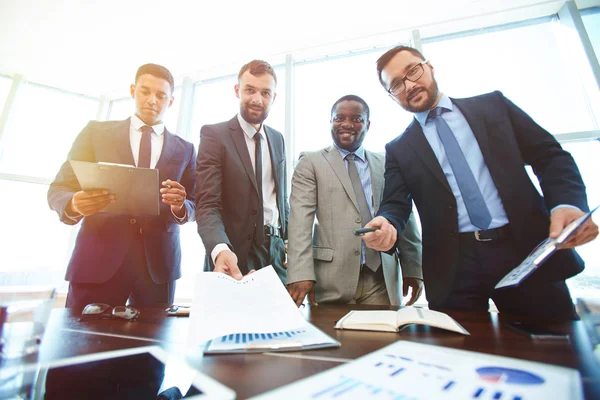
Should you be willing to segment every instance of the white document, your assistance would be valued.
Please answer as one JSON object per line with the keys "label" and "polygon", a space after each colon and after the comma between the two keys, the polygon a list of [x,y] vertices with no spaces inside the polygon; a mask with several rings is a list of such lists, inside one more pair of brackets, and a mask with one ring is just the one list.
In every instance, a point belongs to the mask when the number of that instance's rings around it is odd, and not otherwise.
{"label": "white document", "polygon": [[557,238],[552,239],[548,238],[542,242],[527,256],[525,260],[501,279],[495,287],[497,289],[507,287],[513,287],[518,285],[530,275],[552,255],[555,251],[559,250],[564,243],[590,218],[592,214],[599,207],[597,207],[575,220],[565,227]]}
{"label": "white document", "polygon": [[308,324],[272,267],[268,266],[238,281],[225,274],[216,272],[202,272],[198,274],[191,314],[189,344],[196,347],[209,340],[231,334],[238,333],[257,333],[280,332],[306,327]]}
{"label": "white document", "polygon": [[305,327],[289,331],[285,331],[262,333],[238,333],[227,335],[211,340],[206,347],[204,354],[261,352],[305,350],[332,347],[340,347],[340,343],[329,336],[313,325],[308,323]]}
{"label": "white document", "polygon": [[255,399],[290,399],[294,398],[331,399],[493,399],[529,400],[566,399],[575,400],[583,398],[580,374],[577,370],[545,364],[405,341],[399,341],[386,347],[362,357],[354,361],[261,395]]}

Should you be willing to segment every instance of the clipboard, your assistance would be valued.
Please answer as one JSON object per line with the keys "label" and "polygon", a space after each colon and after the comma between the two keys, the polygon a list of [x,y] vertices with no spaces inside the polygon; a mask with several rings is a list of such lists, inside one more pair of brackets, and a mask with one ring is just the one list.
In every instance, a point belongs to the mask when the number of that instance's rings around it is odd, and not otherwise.
{"label": "clipboard", "polygon": [[83,190],[105,189],[114,194],[117,200],[104,208],[101,212],[107,213],[137,215],[142,214],[158,216],[160,212],[159,171],[156,169],[138,168],[129,165],[106,163],[97,163],[69,160],[74,172]]}
{"label": "clipboard", "polygon": [[578,218],[565,227],[561,232],[558,237],[553,239],[547,238],[536,247],[520,264],[501,279],[495,287],[497,289],[508,287],[516,287],[531,274],[541,265],[569,239],[591,216],[593,212],[597,210],[600,206],[598,206],[589,212]]}

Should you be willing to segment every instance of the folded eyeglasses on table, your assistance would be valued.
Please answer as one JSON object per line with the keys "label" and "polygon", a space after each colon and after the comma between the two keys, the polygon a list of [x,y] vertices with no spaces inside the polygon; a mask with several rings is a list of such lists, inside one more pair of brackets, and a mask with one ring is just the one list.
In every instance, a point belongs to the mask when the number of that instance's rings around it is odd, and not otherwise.
{"label": "folded eyeglasses on table", "polygon": [[82,316],[79,321],[82,321],[96,319],[123,319],[132,322],[136,320],[140,314],[140,311],[135,308],[127,306],[119,306],[113,307],[104,303],[93,303],[85,306],[82,312]]}

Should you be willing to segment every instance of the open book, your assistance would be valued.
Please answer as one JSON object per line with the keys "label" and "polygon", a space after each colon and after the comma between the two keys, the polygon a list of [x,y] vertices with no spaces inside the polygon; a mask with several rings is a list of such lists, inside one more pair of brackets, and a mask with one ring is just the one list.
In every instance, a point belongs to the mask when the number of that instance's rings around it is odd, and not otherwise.
{"label": "open book", "polygon": [[335,329],[344,329],[378,331],[396,332],[411,324],[419,324],[426,325],[467,335],[471,334],[456,321],[447,314],[427,309],[412,307],[406,307],[397,311],[379,310],[351,311],[336,323]]}

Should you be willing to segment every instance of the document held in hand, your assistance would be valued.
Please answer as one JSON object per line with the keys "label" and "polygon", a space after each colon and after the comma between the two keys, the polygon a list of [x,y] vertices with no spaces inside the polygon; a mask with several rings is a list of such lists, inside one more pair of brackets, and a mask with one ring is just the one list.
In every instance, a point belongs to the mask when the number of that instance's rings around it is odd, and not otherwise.
{"label": "document held in hand", "polygon": [[351,311],[336,323],[335,329],[365,330],[372,331],[377,331],[396,332],[411,324],[417,324],[426,325],[467,335],[471,334],[456,321],[448,315],[444,313],[422,308],[412,307],[405,307],[397,311],[383,310],[369,310],[359,311],[355,310]]}
{"label": "document held in hand", "polygon": [[583,224],[591,217],[592,213],[598,209],[597,207],[575,220],[565,227],[557,238],[552,239],[548,238],[542,242],[527,256],[525,260],[501,279],[495,287],[497,289],[507,287],[513,287],[517,286],[537,269],[541,265],[555,252],[561,248],[564,243],[568,241]]}
{"label": "document held in hand", "polygon": [[115,201],[104,208],[101,212],[121,214],[134,214],[159,215],[160,200],[159,183],[159,173],[158,169],[137,168],[129,165],[105,163],[97,163],[69,160],[79,183],[83,190],[104,189],[115,195]]}
{"label": "document held in hand", "polygon": [[327,347],[339,347],[340,343],[314,327],[307,321],[290,296],[272,266],[267,266],[238,280],[219,272],[202,272],[198,274],[192,308],[188,344],[193,347],[205,347],[206,354],[219,353],[285,351]]}

